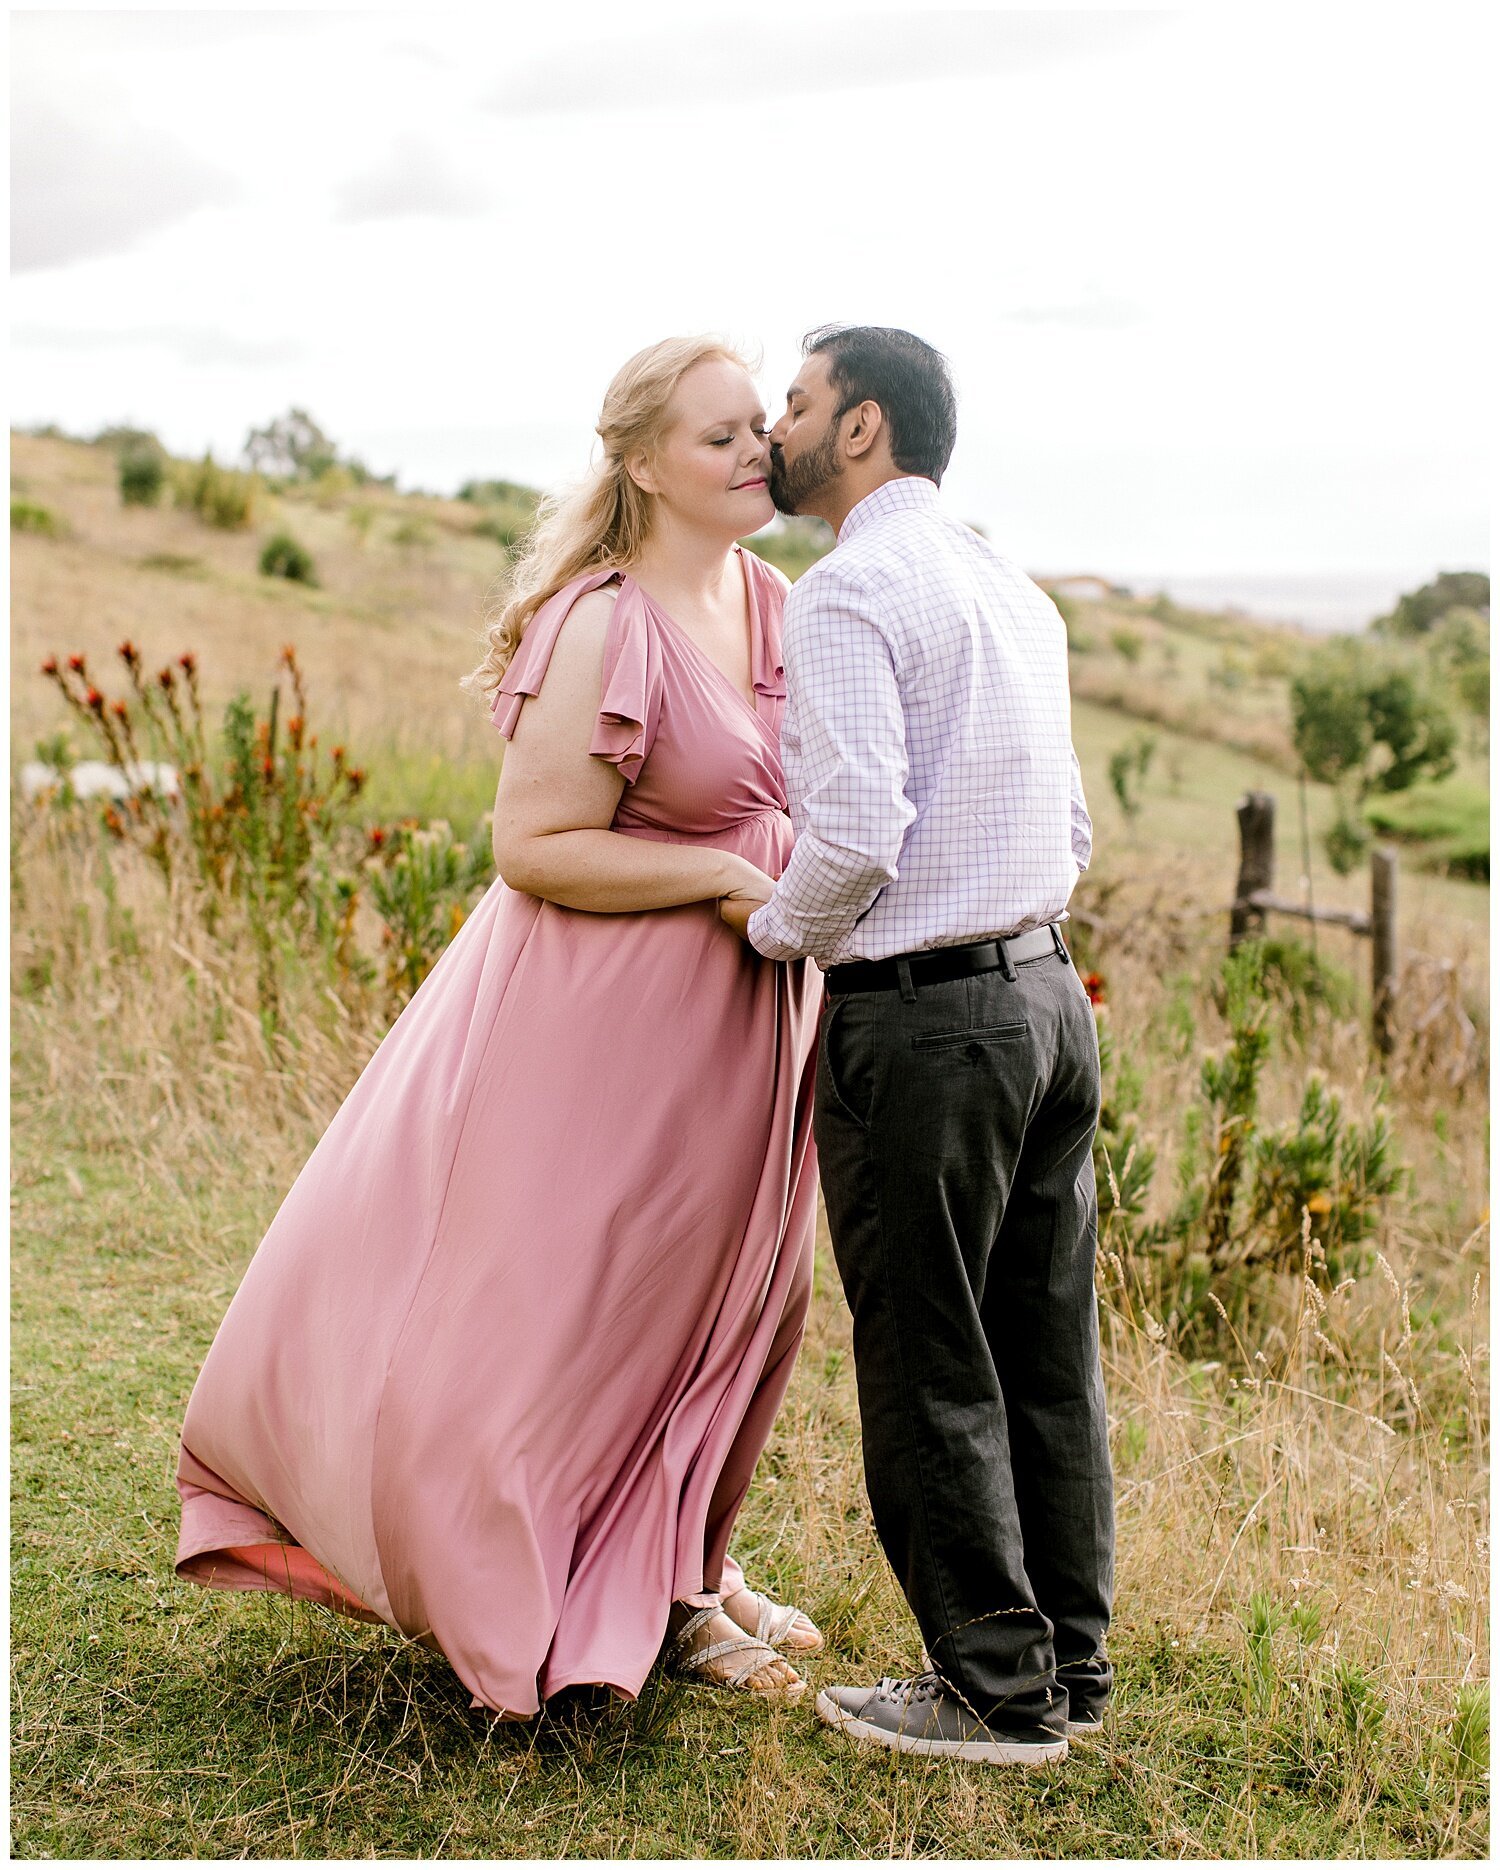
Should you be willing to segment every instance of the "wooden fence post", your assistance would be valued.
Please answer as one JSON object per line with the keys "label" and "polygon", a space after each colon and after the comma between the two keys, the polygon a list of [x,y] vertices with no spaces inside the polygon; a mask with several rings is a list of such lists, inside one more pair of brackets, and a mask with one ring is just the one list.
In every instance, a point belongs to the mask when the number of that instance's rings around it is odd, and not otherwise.
{"label": "wooden fence post", "polygon": [[1396,980],[1398,968],[1396,918],[1397,850],[1391,846],[1377,846],[1372,854],[1371,887],[1372,983],[1372,1034],[1376,1049],[1383,1056],[1389,1055],[1394,1045]]}
{"label": "wooden fence post", "polygon": [[1274,885],[1275,857],[1275,797],[1268,792],[1250,791],[1240,802],[1237,809],[1241,846],[1240,865],[1230,926],[1230,949],[1248,937],[1264,935],[1265,911],[1249,903],[1248,899],[1257,891],[1270,891]]}

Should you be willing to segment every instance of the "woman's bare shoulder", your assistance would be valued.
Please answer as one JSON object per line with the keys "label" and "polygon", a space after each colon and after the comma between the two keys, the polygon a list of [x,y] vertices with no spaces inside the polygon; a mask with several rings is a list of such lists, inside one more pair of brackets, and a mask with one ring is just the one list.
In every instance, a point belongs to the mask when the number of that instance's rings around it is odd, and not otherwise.
{"label": "woman's bare shoulder", "polygon": [[597,669],[602,660],[611,619],[619,594],[618,587],[609,584],[584,592],[573,601],[561,623],[553,654],[553,664],[573,668],[592,666]]}

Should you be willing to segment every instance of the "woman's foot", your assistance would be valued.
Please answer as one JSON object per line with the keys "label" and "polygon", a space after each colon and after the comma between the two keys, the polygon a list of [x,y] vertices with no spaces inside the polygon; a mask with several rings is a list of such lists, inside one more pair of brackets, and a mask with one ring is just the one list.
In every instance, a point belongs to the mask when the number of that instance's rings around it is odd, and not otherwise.
{"label": "woman's foot", "polygon": [[717,1605],[706,1607],[674,1602],[670,1613],[666,1654],[670,1664],[678,1673],[720,1686],[784,1700],[796,1700],[806,1691],[806,1684],[793,1667],[766,1642],[748,1634]]}
{"label": "woman's foot", "polygon": [[793,1607],[781,1605],[762,1593],[757,1593],[747,1586],[722,1598],[724,1611],[738,1627],[762,1642],[791,1654],[810,1654],[823,1649],[823,1636],[806,1613]]}

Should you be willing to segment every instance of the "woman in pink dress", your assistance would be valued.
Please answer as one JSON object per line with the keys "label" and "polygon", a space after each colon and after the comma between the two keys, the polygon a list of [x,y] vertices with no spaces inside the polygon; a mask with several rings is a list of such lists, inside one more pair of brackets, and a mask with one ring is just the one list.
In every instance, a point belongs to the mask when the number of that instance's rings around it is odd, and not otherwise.
{"label": "woman in pink dress", "polygon": [[445,1654],[480,1706],[524,1718],[566,1685],[602,1684],[633,1697],[667,1642],[678,1667],[727,1686],[795,1697],[804,1684],[784,1656],[821,1643],[805,1615],[750,1591],[728,1552],[729,1536],[791,1373],[809,1299],[816,1181],[809,1121],[820,978],[810,962],[768,963],[719,918],[721,899],[764,900],[792,845],[779,759],[781,576],[734,542],[768,521],[766,420],[743,360],[709,340],[669,340],[634,357],[611,384],[599,429],[605,458],[587,486],[544,509],[475,676],[509,745],[495,805],[496,880],[379,1046],[275,1215],[214,1341],[189,1403],[181,1442],[179,1575],[215,1587],[283,1590],[402,1630]]}

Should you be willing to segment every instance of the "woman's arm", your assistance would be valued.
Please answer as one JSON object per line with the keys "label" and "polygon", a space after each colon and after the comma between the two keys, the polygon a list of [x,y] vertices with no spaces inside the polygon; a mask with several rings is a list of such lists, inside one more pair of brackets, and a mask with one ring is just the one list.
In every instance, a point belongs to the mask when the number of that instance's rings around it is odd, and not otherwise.
{"label": "woman's arm", "polygon": [[747,892],[758,894],[769,882],[755,866],[729,852],[634,838],[609,830],[625,782],[614,766],[588,752],[599,708],[605,639],[615,593],[603,589],[583,595],[569,613],[554,648],[541,692],[527,699],[506,752],[495,799],[492,844],[497,869],[508,887],[575,909],[609,914],[672,907]]}

